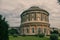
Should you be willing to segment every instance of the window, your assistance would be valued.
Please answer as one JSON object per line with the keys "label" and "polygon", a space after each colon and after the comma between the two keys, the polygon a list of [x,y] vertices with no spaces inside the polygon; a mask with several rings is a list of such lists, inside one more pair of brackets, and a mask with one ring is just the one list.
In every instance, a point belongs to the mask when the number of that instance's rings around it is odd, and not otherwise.
{"label": "window", "polygon": [[26,21],[28,21],[28,15],[26,15]]}
{"label": "window", "polygon": [[29,33],[29,29],[27,27],[27,33]]}
{"label": "window", "polygon": [[36,13],[32,14],[31,15],[31,21],[34,21],[36,19],[35,14]]}
{"label": "window", "polygon": [[39,20],[37,21],[41,20],[41,15],[42,14],[38,13],[36,15],[36,20]]}
{"label": "window", "polygon": [[39,13],[37,13],[36,16],[39,17],[42,15]]}
{"label": "window", "polygon": [[34,17],[34,14],[31,14],[32,17]]}
{"label": "window", "polygon": [[37,19],[39,22],[40,18],[40,17],[38,17]]}
{"label": "window", "polygon": [[34,33],[34,28],[32,28],[32,33]]}
{"label": "window", "polygon": [[44,33],[46,33],[46,28],[44,28]]}
{"label": "window", "polygon": [[44,16],[46,15],[42,14],[42,21],[45,21],[45,17]]}
{"label": "window", "polygon": [[49,21],[49,20],[47,15],[45,19],[47,20],[45,21]]}
{"label": "window", "polygon": [[38,28],[38,33],[40,33],[40,28]]}

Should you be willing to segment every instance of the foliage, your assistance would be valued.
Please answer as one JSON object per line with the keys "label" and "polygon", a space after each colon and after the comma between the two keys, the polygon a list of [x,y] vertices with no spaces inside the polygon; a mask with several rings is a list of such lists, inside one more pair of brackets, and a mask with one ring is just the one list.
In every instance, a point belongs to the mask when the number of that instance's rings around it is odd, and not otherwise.
{"label": "foliage", "polygon": [[60,2],[60,0],[57,1]]}
{"label": "foliage", "polygon": [[59,35],[60,37],[60,32]]}
{"label": "foliage", "polygon": [[54,30],[50,32],[52,33],[50,34],[58,34],[58,30]]}
{"label": "foliage", "polygon": [[28,35],[23,34],[22,36],[24,37]]}
{"label": "foliage", "polygon": [[46,35],[43,33],[37,35],[40,37],[44,37]]}
{"label": "foliage", "polygon": [[4,20],[6,19],[1,16],[3,15],[0,15],[0,40],[8,40],[8,29],[9,25],[8,25],[7,21]]}
{"label": "foliage", "polygon": [[12,28],[12,29],[9,30],[9,35],[11,35],[15,37],[16,36],[19,34],[17,30]]}
{"label": "foliage", "polygon": [[50,36],[50,40],[58,40],[58,35],[56,34],[51,34]]}
{"label": "foliage", "polygon": [[58,40],[58,30],[53,30],[52,32],[51,30],[50,40]]}

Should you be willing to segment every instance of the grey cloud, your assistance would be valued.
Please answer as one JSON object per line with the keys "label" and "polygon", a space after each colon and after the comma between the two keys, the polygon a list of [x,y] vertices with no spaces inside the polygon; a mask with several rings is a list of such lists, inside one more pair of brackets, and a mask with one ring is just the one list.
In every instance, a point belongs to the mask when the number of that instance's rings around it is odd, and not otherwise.
{"label": "grey cloud", "polygon": [[[59,23],[60,17],[60,13],[59,9],[60,11],[60,6],[57,2],[59,1],[55,0],[44,0],[46,1],[42,0],[2,0],[1,4],[2,3],[0,6],[0,11],[2,11],[4,16],[6,16],[6,21],[7,19],[9,23],[11,26],[17,26],[21,23],[18,23],[21,21],[20,16],[20,15],[22,12],[30,7],[35,5],[40,7],[41,8],[42,8],[48,11],[50,15],[49,17],[51,25],[51,27],[55,27],[58,26],[59,28],[59,25],[60,21]],[[1,12],[1,14],[2,14],[2,13]],[[16,24],[17,25],[15,25],[15,24]]]}

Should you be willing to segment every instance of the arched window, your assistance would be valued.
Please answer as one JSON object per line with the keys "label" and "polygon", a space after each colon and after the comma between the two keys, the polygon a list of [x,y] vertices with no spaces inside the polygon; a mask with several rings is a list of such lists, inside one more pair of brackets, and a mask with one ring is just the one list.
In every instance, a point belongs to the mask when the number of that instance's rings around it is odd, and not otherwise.
{"label": "arched window", "polygon": [[34,33],[34,28],[32,28],[32,33]]}
{"label": "arched window", "polygon": [[46,28],[44,28],[44,33],[46,33]]}
{"label": "arched window", "polygon": [[29,33],[29,29],[27,27],[26,31],[27,29],[27,33]]}
{"label": "arched window", "polygon": [[40,28],[38,28],[38,33],[40,33]]}

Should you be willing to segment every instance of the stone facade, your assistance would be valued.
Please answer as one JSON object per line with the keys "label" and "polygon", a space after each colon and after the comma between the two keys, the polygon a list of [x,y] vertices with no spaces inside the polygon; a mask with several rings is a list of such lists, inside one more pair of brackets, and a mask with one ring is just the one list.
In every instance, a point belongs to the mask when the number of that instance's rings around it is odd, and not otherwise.
{"label": "stone facade", "polygon": [[49,17],[49,13],[48,12],[44,10],[39,8],[40,7],[34,6],[31,7],[27,10],[22,13],[21,15],[21,19],[20,32],[21,35],[35,35],[40,33],[44,33],[45,35],[49,35],[50,34],[50,30]]}

